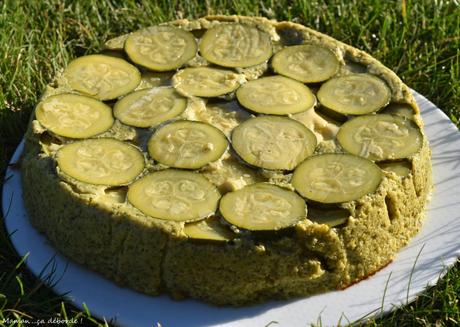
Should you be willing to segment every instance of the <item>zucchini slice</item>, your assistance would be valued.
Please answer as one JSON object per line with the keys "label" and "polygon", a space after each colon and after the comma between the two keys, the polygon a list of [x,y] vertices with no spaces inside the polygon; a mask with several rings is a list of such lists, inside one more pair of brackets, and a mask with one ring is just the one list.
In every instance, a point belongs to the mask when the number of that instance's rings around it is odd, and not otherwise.
{"label": "zucchini slice", "polygon": [[170,167],[189,169],[199,169],[210,162],[218,160],[228,147],[228,141],[224,134],[218,129],[213,126],[206,123],[195,121],[187,121],[178,121],[165,125],[158,129],[150,139],[148,143],[148,151],[151,157],[157,161]]}
{"label": "zucchini slice", "polygon": [[404,118],[413,120],[415,112],[411,105],[402,103],[392,103],[383,109],[380,113],[389,114],[391,114],[402,117]]}
{"label": "zucchini slice", "polygon": [[312,221],[321,224],[325,224],[330,227],[334,227],[342,225],[347,222],[350,215],[349,211],[345,209],[322,209],[309,207],[307,218]]}
{"label": "zucchini slice", "polygon": [[277,75],[275,76],[265,77],[251,81],[241,86],[236,92],[237,98],[241,105],[254,112],[266,114],[285,115],[297,113],[313,108],[316,103],[316,99],[314,95],[308,87],[301,83],[292,79],[283,76]]}
{"label": "zucchini slice", "polygon": [[322,105],[339,113],[349,115],[361,115],[375,112],[388,104],[391,97],[391,91],[384,81],[375,76],[368,74],[352,74],[331,79],[324,83],[320,88],[317,94],[318,100]]}
{"label": "zucchini slice", "polygon": [[141,75],[138,69],[126,61],[122,59],[111,56],[101,55],[86,55],[78,58],[69,63],[63,74],[64,78],[72,89],[100,100],[111,100],[127,94],[135,89],[139,84],[141,80]]}
{"label": "zucchini slice", "polygon": [[378,164],[380,168],[386,171],[393,172],[397,175],[401,177],[406,177],[410,174],[412,170],[412,166],[410,162],[406,161],[397,161],[395,162],[390,162],[380,163]]}
{"label": "zucchini slice", "polygon": [[171,86],[171,79],[174,74],[174,72],[169,71],[165,72],[149,71],[143,71],[142,74],[141,78],[141,82],[137,88],[136,89],[136,90],[147,89],[157,87],[162,87]]}
{"label": "zucchini slice", "polygon": [[174,75],[172,81],[174,88],[180,93],[186,96],[215,97],[220,96],[235,91],[240,86],[243,76],[232,71],[206,67],[199,67],[195,68],[185,68]]}
{"label": "zucchini slice", "polygon": [[264,183],[256,183],[235,191],[227,193],[221,198],[219,209],[225,220],[231,224],[243,229],[253,231],[259,231],[278,230],[292,226],[301,220],[305,219],[307,210],[305,201],[298,195],[294,192],[272,184]]}
{"label": "zucchini slice", "polygon": [[173,70],[182,66],[196,55],[197,49],[197,44],[194,37],[191,33],[172,26],[153,26],[135,32],[129,35],[124,44],[125,51],[131,60],[135,63],[144,67],[157,71],[166,71]]}
{"label": "zucchini slice", "polygon": [[357,117],[348,121],[341,126],[337,135],[337,139],[341,146],[347,151],[353,154],[361,156],[374,161],[390,160],[406,158],[418,152],[422,146],[423,141],[423,137],[418,127],[413,121],[398,116],[385,114],[377,114]]}
{"label": "zucchini slice", "polygon": [[60,148],[56,154],[58,167],[63,172],[79,181],[91,184],[116,186],[128,184],[143,171],[145,163],[144,155],[136,147],[118,140],[105,138],[99,139],[88,139],[67,144]]}
{"label": "zucchini slice", "polygon": [[297,191],[305,198],[316,202],[325,204],[346,202],[358,199],[367,194],[374,192],[379,185],[382,179],[382,172],[378,166],[371,161],[354,155],[346,154],[336,154],[330,153],[318,155],[308,158],[295,169],[292,179],[292,184]]}
{"label": "zucchini slice", "polygon": [[280,170],[292,170],[302,161],[313,153],[317,144],[316,136],[305,126],[301,123],[291,118],[276,116],[261,116],[247,120],[233,130],[231,139],[233,148],[244,161],[251,165],[267,169]]}
{"label": "zucchini slice", "polygon": [[219,200],[221,196],[216,187],[200,174],[193,172],[170,169],[163,170],[151,173],[139,179],[130,186],[127,195],[128,201],[134,206],[147,215],[161,219],[175,221],[195,221],[203,219],[215,213]]}
{"label": "zucchini slice", "polygon": [[324,81],[335,75],[339,69],[339,62],[336,55],[330,50],[322,46],[311,44],[305,44],[286,47],[278,52],[273,56],[272,63],[273,70],[277,73],[294,79],[304,83],[316,83]]}
{"label": "zucchini slice", "polygon": [[58,135],[70,138],[88,138],[97,135],[106,131],[113,125],[114,121],[112,114],[112,109],[104,103],[93,98],[75,94],[59,94],[47,98],[38,104],[35,113],[37,120],[45,127],[52,132]]}
{"label": "zucchini slice", "polygon": [[129,35],[130,34],[124,34],[110,39],[105,42],[104,44],[104,48],[105,50],[109,50],[122,51],[124,48],[124,44]]}
{"label": "zucchini slice", "polygon": [[232,231],[221,223],[219,218],[215,216],[196,222],[188,223],[184,225],[184,233],[189,237],[195,239],[214,241],[229,241],[233,239],[235,235]]}
{"label": "zucchini slice", "polygon": [[185,109],[187,105],[187,99],[181,96],[171,87],[157,87],[133,92],[116,102],[114,106],[114,116],[123,123],[132,126],[145,128],[157,125],[165,121],[173,118],[181,114]]}
{"label": "zucchini slice", "polygon": [[269,59],[272,53],[272,46],[269,35],[256,27],[237,23],[228,23],[215,26],[206,31],[201,40],[199,47],[200,52],[203,57],[210,62],[225,67],[248,67],[263,63]]}

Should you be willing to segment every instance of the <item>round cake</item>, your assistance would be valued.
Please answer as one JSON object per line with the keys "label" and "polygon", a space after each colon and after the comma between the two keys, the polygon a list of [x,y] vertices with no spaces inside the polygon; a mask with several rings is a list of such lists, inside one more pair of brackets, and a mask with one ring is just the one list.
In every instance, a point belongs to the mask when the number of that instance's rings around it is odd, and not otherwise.
{"label": "round cake", "polygon": [[103,52],[74,59],[45,91],[36,108],[26,135],[22,162],[23,194],[31,222],[64,255],[122,285],[150,295],[167,293],[176,299],[191,297],[219,305],[244,305],[274,299],[285,299],[345,288],[371,275],[391,262],[398,252],[420,229],[431,186],[430,153],[419,110],[409,88],[391,71],[370,55],[302,25],[256,17],[210,16],[194,20],[179,20],[142,29],[107,41]]}

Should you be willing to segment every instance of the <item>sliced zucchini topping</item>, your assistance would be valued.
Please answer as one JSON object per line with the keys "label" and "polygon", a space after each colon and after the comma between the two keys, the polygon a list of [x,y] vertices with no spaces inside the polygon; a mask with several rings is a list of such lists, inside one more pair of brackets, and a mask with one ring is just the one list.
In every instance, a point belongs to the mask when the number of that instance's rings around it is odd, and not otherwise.
{"label": "sliced zucchini topping", "polygon": [[321,104],[341,114],[354,115],[358,115],[367,114],[378,110],[387,105],[391,97],[391,93],[389,88],[381,79],[369,74],[352,74],[331,79],[322,85],[317,94],[318,99]]}
{"label": "sliced zucchini topping", "polygon": [[173,78],[173,85],[177,91],[187,96],[214,97],[223,95],[231,92],[237,89],[241,83],[242,76],[234,72],[227,70],[204,67],[199,67],[195,68],[186,68],[175,74]]}
{"label": "sliced zucchini topping", "polygon": [[266,183],[256,183],[235,191],[227,193],[222,197],[219,208],[222,215],[229,223],[243,229],[255,231],[278,230],[295,225],[298,222],[306,217],[306,202],[298,195],[292,191],[284,189],[278,186]]}
{"label": "sliced zucchini topping", "polygon": [[322,209],[309,207],[308,214],[307,218],[310,220],[319,224],[325,224],[331,227],[335,227],[346,223],[350,215],[349,211],[345,209]]}
{"label": "sliced zucchini topping", "polygon": [[118,140],[105,138],[99,139],[89,139],[68,144],[63,146],[57,153],[57,161],[59,169],[66,174],[82,182],[91,184],[117,186],[129,183],[143,171],[145,162],[144,156],[136,147]]}
{"label": "sliced zucchini topping", "polygon": [[137,68],[126,61],[122,59],[104,55],[88,55],[73,60],[67,67],[64,72],[64,77],[67,81],[70,87],[75,90],[100,100],[112,100],[128,93],[135,89],[141,81],[141,75]]}
{"label": "sliced zucchini topping", "polygon": [[155,87],[166,86],[171,86],[171,78],[173,77],[174,73],[175,72],[169,71],[165,72],[149,71],[143,71],[142,74],[141,78],[141,82],[136,90],[147,89]]}
{"label": "sliced zucchini topping", "polygon": [[316,136],[306,127],[301,123],[291,118],[276,116],[260,116],[246,121],[234,129],[232,133],[232,145],[234,149],[242,159],[251,165],[267,169],[292,170],[302,161],[313,153],[317,143]]}
{"label": "sliced zucchini topping", "polygon": [[346,154],[323,154],[308,158],[295,169],[292,179],[292,184],[297,191],[304,197],[310,200],[321,203],[339,203],[346,202],[358,199],[367,194],[374,192],[380,184],[382,177],[382,172],[378,166],[371,161],[354,155]]}
{"label": "sliced zucchini topping", "polygon": [[250,110],[258,113],[280,115],[286,115],[301,112],[313,108],[316,102],[316,98],[309,88],[302,83],[280,75],[276,76],[265,77],[251,81],[243,85],[237,90],[236,95],[239,102],[245,107]]}
{"label": "sliced zucchini topping", "polygon": [[60,95],[51,96],[42,101],[38,104],[35,112],[37,120],[45,127],[55,134],[70,138],[87,138],[105,132],[113,125],[114,121],[112,114],[112,109],[104,103],[93,98],[74,94],[58,94]]}
{"label": "sliced zucchini topping", "polygon": [[207,217],[215,213],[220,198],[220,194],[215,186],[199,173],[171,169],[167,169],[146,175],[132,184],[129,188],[127,196],[130,203],[144,213],[150,216],[161,219],[176,221],[196,221]]}
{"label": "sliced zucchini topping", "polygon": [[144,128],[154,126],[179,115],[184,111],[187,105],[187,99],[181,96],[171,87],[158,87],[156,88],[146,89],[134,92],[120,99],[114,106],[114,114],[122,123],[133,126]]}
{"label": "sliced zucchini topping", "polygon": [[414,110],[411,105],[407,104],[398,103],[394,103],[389,105],[381,111],[381,113],[390,114],[396,115],[407,119],[413,119],[415,114]]}
{"label": "sliced zucchini topping", "polygon": [[204,240],[217,241],[228,241],[234,238],[234,233],[228,228],[219,222],[219,218],[213,215],[212,217],[196,222],[189,223],[184,225],[184,231],[187,236],[191,238]]}
{"label": "sliced zucchini topping", "polygon": [[400,159],[408,157],[418,152],[422,146],[423,138],[419,128],[410,120],[397,116],[385,114],[376,114],[357,117],[348,121],[341,126],[337,135],[337,139],[342,147],[349,152],[375,161],[379,161],[393,159]]}
{"label": "sliced zucchini topping", "polygon": [[200,168],[207,164],[220,158],[228,146],[228,141],[224,134],[218,129],[206,123],[194,121],[177,121],[164,126],[158,129],[148,142],[148,151],[152,158],[161,163],[170,167],[190,169],[195,169]]}
{"label": "sliced zucchini topping", "polygon": [[378,164],[380,168],[384,170],[389,172],[393,172],[397,175],[401,177],[405,177],[409,175],[411,173],[412,169],[412,165],[407,161],[398,161],[394,162],[390,162],[380,163]]}
{"label": "sliced zucchini topping", "polygon": [[268,34],[255,27],[247,25],[235,23],[229,23],[215,26],[206,31],[201,40],[199,47],[201,55],[210,62],[225,67],[247,67],[263,63],[269,59],[272,53],[272,45]]}
{"label": "sliced zucchini topping", "polygon": [[123,35],[107,40],[104,44],[104,49],[111,50],[123,50],[124,48],[124,44],[129,35],[130,34],[123,34]]}
{"label": "sliced zucchini topping", "polygon": [[273,58],[272,61],[273,70],[277,73],[297,80],[304,83],[315,83],[324,81],[330,78],[336,74],[339,68],[339,62],[336,55],[330,50],[322,46],[310,44],[305,44],[303,45],[299,45],[287,47],[276,53]]}
{"label": "sliced zucchini topping", "polygon": [[137,31],[129,35],[124,44],[125,50],[131,60],[135,63],[150,69],[157,71],[164,71],[173,70],[180,67],[195,56],[197,51],[197,45],[194,37],[191,33],[172,26],[155,26]]}

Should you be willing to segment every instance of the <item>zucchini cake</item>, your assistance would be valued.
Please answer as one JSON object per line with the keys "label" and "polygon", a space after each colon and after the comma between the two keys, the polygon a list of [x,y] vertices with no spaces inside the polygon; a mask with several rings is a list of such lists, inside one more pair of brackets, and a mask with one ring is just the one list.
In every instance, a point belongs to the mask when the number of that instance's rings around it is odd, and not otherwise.
{"label": "zucchini cake", "polygon": [[167,293],[176,299],[191,297],[219,305],[244,305],[274,299],[284,299],[344,288],[371,275],[389,263],[397,253],[419,230],[431,185],[430,151],[419,110],[409,89],[394,73],[368,54],[299,24],[239,16],[211,16],[191,21],[180,20],[146,28],[109,40],[101,53],[82,56],[72,61],[46,90],[36,108],[27,133],[22,165],[24,199],[32,223],[64,255],[120,284],[150,295]]}

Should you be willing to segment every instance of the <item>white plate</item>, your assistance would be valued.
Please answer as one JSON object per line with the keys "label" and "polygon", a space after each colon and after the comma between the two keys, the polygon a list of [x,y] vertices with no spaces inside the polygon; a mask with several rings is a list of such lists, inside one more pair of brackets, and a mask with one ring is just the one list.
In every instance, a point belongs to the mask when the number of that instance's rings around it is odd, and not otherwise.
{"label": "white plate", "polygon": [[[387,312],[412,300],[429,285],[434,285],[438,280],[456,260],[460,253],[460,133],[445,115],[437,107],[415,92],[418,104],[421,108],[427,134],[432,146],[435,190],[422,230],[398,255],[394,262],[373,276],[345,290],[332,292],[308,298],[288,301],[275,301],[260,305],[240,308],[215,307],[193,300],[177,302],[170,300],[167,296],[149,297],[118,286],[57,254],[44,238],[31,227],[22,202],[20,178],[20,172],[11,168],[7,172],[3,193],[3,207],[6,226],[16,249],[21,256],[28,254],[26,265],[37,275],[48,282],[57,282],[53,287],[57,293],[68,293],[68,299],[80,308],[84,302],[93,314],[124,326],[153,326],[159,322],[163,326],[246,326],[250,327],[271,325],[291,327],[302,326],[320,322],[325,326],[349,323],[363,317]],[[11,161],[16,163],[22,150],[20,145]]]}

